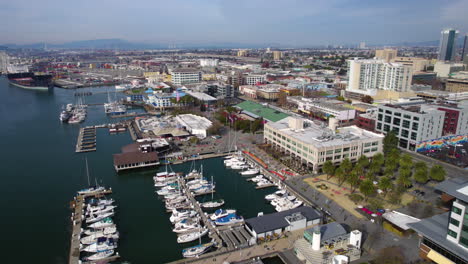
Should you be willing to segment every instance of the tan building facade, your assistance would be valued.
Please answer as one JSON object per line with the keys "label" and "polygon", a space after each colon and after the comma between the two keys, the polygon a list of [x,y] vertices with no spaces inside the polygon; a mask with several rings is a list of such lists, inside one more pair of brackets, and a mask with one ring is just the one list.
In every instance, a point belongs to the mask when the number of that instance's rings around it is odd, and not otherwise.
{"label": "tan building facade", "polygon": [[376,50],[376,52],[375,57],[379,59],[385,60],[387,62],[391,62],[397,55],[397,50],[395,49],[383,49],[381,50]]}
{"label": "tan building facade", "polygon": [[395,57],[391,62],[405,65],[410,66],[413,68],[413,73],[416,72],[424,71],[430,65],[430,61],[426,59],[422,58],[412,57]]}

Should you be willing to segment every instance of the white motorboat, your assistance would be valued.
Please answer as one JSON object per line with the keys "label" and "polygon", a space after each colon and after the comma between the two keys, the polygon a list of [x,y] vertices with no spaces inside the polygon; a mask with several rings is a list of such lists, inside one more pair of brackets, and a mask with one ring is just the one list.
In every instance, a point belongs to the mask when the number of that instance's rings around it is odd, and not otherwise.
{"label": "white motorboat", "polygon": [[88,208],[89,206],[93,207],[98,206],[104,206],[113,205],[111,204],[115,201],[112,199],[98,199],[92,198],[94,199],[90,199],[87,203]]}
{"label": "white motorboat", "polygon": [[117,233],[105,235],[102,231],[101,231],[92,235],[83,237],[80,239],[80,243],[85,245],[89,245],[97,242],[98,238],[102,237],[107,238],[112,238],[115,240],[117,240],[119,238],[119,234]]}
{"label": "white motorboat", "polygon": [[78,191],[77,193],[80,195],[92,194],[95,193],[100,192],[105,190],[105,188],[100,186],[94,186],[84,189]]}
{"label": "white motorboat", "polygon": [[249,179],[250,181],[255,182],[255,183],[265,179],[263,175],[259,175],[257,176],[256,176],[252,178]]}
{"label": "white motorboat", "polygon": [[258,174],[259,172],[259,170],[257,169],[248,169],[250,170],[243,171],[242,170],[241,175],[245,175],[245,176]]}
{"label": "white motorboat", "polygon": [[175,223],[182,220],[183,219],[188,218],[192,218],[198,215],[198,214],[196,211],[192,210],[187,210],[182,213],[174,214],[174,209],[173,212],[170,218],[169,219],[171,223]]}
{"label": "white motorboat", "polygon": [[173,230],[173,232],[178,233],[185,233],[192,232],[199,229],[201,227],[198,224],[197,225],[189,226],[183,226],[175,227]]}
{"label": "white motorboat", "polygon": [[108,217],[101,220],[90,225],[88,226],[91,228],[92,228],[96,229],[109,227],[114,225],[114,224],[111,218]]}
{"label": "white motorboat", "polygon": [[112,212],[108,212],[101,215],[93,215],[86,218],[86,223],[88,224],[97,222],[102,220],[106,218],[114,215],[114,214],[113,210]]}
{"label": "white motorboat", "polygon": [[109,238],[98,238],[98,241],[95,243],[89,245],[80,249],[81,251],[92,252],[99,252],[107,250],[116,248],[117,246],[117,242],[113,240],[115,239]]}
{"label": "white motorboat", "polygon": [[207,252],[214,244],[214,242],[208,242],[210,243],[201,244],[188,248],[182,250],[182,253],[185,258],[188,258],[197,257]]}
{"label": "white motorboat", "polygon": [[114,254],[114,250],[113,249],[109,249],[107,250],[101,251],[87,257],[86,258],[87,261],[94,261],[99,260],[112,256]]}
{"label": "white motorboat", "polygon": [[88,229],[83,232],[85,235],[89,236],[102,233],[104,236],[107,235],[113,234],[117,232],[116,226],[114,225],[110,226],[109,226],[102,229]]}
{"label": "white motorboat", "polygon": [[238,216],[234,213],[233,213],[221,218],[219,218],[214,221],[216,225],[230,225],[238,223],[243,223],[244,221],[243,217],[239,216]]}
{"label": "white motorboat", "polygon": [[101,212],[105,212],[110,211],[116,208],[118,206],[110,205],[103,205],[93,206],[88,204],[87,209],[86,207],[86,212],[88,213]]}
{"label": "white motorboat", "polygon": [[217,199],[219,200],[214,200],[202,203],[199,205],[203,208],[214,208],[219,207],[223,205],[224,205],[225,201],[222,199]]}
{"label": "white motorboat", "polygon": [[203,229],[195,232],[188,233],[181,235],[177,238],[177,242],[180,243],[185,243],[193,241],[198,239],[201,237],[202,237],[207,234],[209,230],[206,228]]}
{"label": "white motorboat", "polygon": [[178,180],[175,178],[170,178],[172,179],[168,179],[164,181],[155,181],[155,182],[154,186],[157,187],[164,187],[171,184],[176,182]]}
{"label": "white motorboat", "polygon": [[186,202],[177,203],[164,206],[169,210],[178,209],[193,207],[192,206],[192,205],[189,201],[185,201]]}
{"label": "white motorboat", "polygon": [[265,180],[258,181],[256,185],[259,187],[268,186],[266,185],[271,185],[272,183],[268,180],[265,179]]}
{"label": "white motorboat", "polygon": [[200,221],[199,218],[187,218],[182,220],[181,220],[175,223],[174,226],[175,227],[191,227],[199,224]]}
{"label": "white motorboat", "polygon": [[236,210],[234,209],[219,209],[215,211],[210,217],[211,220],[215,221],[216,219],[224,217],[230,214],[236,213]]}
{"label": "white motorboat", "polygon": [[239,164],[235,164],[231,166],[231,169],[236,170],[241,170],[249,168],[249,166],[245,164],[237,163]]}

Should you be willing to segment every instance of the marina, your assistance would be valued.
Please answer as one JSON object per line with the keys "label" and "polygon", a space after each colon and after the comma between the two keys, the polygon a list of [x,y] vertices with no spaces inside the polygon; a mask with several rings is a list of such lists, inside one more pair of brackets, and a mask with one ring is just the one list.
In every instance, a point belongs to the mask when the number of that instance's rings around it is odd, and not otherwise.
{"label": "marina", "polygon": [[78,135],[76,147],[76,151],[74,151],[78,153],[85,152],[96,151],[96,127],[92,126],[93,127],[86,127],[80,128],[79,134]]}

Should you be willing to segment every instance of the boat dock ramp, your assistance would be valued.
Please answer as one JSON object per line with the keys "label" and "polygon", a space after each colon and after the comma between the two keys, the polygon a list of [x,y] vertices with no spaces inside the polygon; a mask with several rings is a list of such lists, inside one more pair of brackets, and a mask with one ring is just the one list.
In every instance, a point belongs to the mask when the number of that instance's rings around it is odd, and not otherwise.
{"label": "boat dock ramp", "polygon": [[[112,194],[112,189],[97,192],[84,195],[77,195],[71,203],[71,209],[73,210],[71,220],[72,221],[71,240],[68,264],[88,263],[90,264],[96,262],[80,262],[80,237],[84,215],[83,215],[85,203],[85,199],[93,197],[98,198],[108,194]],[[116,255],[105,259],[99,260],[100,261],[113,261],[120,257]]]}
{"label": "boat dock ramp", "polygon": [[220,235],[223,240],[226,244],[228,250],[230,250],[242,248],[247,247],[249,246],[249,242],[252,237],[253,236],[249,234],[245,228],[245,227],[243,224],[236,226],[235,227],[231,226],[222,230],[220,228]]}
{"label": "boat dock ramp", "polygon": [[80,128],[76,147],[76,151],[77,153],[86,152],[96,151],[96,127],[92,126],[94,127],[86,127]]}

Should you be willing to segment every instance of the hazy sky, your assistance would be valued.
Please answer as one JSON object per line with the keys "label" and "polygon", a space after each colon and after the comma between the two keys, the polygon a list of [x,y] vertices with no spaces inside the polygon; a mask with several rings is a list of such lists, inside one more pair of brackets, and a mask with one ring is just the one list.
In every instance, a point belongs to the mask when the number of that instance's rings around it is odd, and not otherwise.
{"label": "hazy sky", "polygon": [[439,39],[441,28],[450,27],[458,28],[463,35],[468,32],[468,0],[289,0],[90,0],[0,0],[0,43],[29,43],[40,42],[61,43],[69,41],[109,38],[122,38],[130,41],[172,43],[216,43],[225,42],[248,43],[276,43],[290,45],[343,44],[364,41],[370,44],[393,43],[405,41],[423,41]]}

